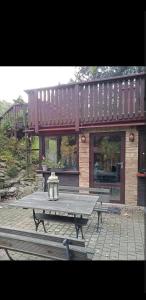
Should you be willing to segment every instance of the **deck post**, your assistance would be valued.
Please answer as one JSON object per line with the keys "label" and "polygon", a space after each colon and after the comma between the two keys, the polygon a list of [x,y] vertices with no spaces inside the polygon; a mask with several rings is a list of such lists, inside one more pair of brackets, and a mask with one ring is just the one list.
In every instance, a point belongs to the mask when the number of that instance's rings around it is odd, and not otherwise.
{"label": "deck post", "polygon": [[75,131],[79,131],[79,85],[77,85],[79,84],[75,85]]}

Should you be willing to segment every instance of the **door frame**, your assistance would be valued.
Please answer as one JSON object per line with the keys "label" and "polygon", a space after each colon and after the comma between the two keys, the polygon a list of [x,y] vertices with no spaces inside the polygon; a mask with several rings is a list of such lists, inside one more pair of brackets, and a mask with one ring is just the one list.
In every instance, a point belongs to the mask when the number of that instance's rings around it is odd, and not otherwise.
{"label": "door frame", "polygon": [[120,184],[108,183],[98,183],[96,187],[98,186],[102,188],[108,187],[120,187],[120,201],[112,201],[112,200],[109,202],[114,203],[125,204],[125,131],[114,131],[112,132],[93,132],[89,134],[89,144],[90,142],[89,151],[89,183],[90,187],[94,187],[93,176],[94,172],[93,171],[93,138],[95,135],[102,136],[108,135],[112,136],[116,134],[120,135],[121,137],[121,162],[123,162],[123,167],[121,170],[120,176],[121,180]]}

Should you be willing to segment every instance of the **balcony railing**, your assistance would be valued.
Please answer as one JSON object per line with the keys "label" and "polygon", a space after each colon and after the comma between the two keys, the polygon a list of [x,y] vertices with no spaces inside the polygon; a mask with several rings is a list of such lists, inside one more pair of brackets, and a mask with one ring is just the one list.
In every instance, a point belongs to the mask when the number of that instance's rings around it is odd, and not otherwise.
{"label": "balcony railing", "polygon": [[0,118],[0,125],[7,125],[9,124],[11,128],[15,129],[18,128],[24,127],[27,125],[24,123],[28,122],[26,120],[26,115],[28,107],[28,106],[27,102],[26,104],[15,104],[10,107]]}
{"label": "balcony railing", "polygon": [[80,127],[84,127],[91,125],[133,122],[137,121],[141,122],[145,120],[146,103],[145,94],[145,73],[144,73],[127,76],[117,77],[75,84],[60,85],[53,87],[29,90],[25,91],[29,94],[28,109],[28,124],[29,128],[35,128],[36,132],[44,128],[68,128],[66,127],[74,128],[77,132]]}

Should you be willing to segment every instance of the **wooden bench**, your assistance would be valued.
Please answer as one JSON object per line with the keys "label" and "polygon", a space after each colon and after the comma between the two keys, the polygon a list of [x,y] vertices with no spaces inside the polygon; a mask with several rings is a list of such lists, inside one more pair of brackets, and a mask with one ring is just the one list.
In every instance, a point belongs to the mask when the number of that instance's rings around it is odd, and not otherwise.
{"label": "wooden bench", "polygon": [[112,213],[118,213],[118,215],[121,209],[117,207],[118,208],[114,207],[115,208],[107,207],[102,207],[102,205],[98,207],[93,208],[95,209],[93,210],[96,211],[98,215],[98,219],[97,230],[98,232],[100,220],[102,224],[102,213],[109,213],[107,214]]}
{"label": "wooden bench", "polygon": [[60,184],[59,188],[59,192],[63,192],[64,191],[72,193],[72,192],[74,193],[78,193],[87,194],[87,193],[99,195],[100,197],[100,201],[104,202],[102,200],[102,195],[110,195],[110,189],[98,188],[94,188],[82,187],[66,186],[61,186]]}
{"label": "wooden bench", "polygon": [[[5,227],[0,227],[0,248],[5,250],[6,253],[10,260],[14,260],[13,259],[8,251],[10,250],[12,251],[19,252],[36,256],[50,259],[51,260],[90,260],[87,254],[87,250],[85,247],[85,243],[84,241],[68,237],[38,233],[30,231],[18,230],[13,228]],[[90,253],[91,255],[94,253]]]}
{"label": "wooden bench", "polygon": [[35,224],[36,228],[36,232],[37,231],[39,224],[42,223],[44,230],[44,232],[47,232],[45,226],[44,221],[50,221],[62,223],[66,223],[75,224],[76,236],[78,239],[79,231],[81,231],[82,236],[82,240],[84,238],[82,228],[82,226],[86,225],[88,221],[88,218],[83,218],[82,215],[80,217],[72,216],[72,217],[68,215],[68,216],[61,215],[51,214],[51,212],[46,214],[44,210],[43,213],[36,213],[34,209],[33,210],[33,217]]}

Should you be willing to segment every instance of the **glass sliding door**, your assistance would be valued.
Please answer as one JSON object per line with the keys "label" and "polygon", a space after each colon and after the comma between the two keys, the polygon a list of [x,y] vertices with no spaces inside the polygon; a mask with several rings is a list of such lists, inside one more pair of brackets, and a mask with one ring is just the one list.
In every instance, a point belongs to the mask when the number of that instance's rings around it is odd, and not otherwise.
{"label": "glass sliding door", "polygon": [[90,164],[91,186],[101,188],[108,189],[110,196],[108,196],[110,202],[117,202],[124,203],[124,133],[107,133],[91,134]]}

